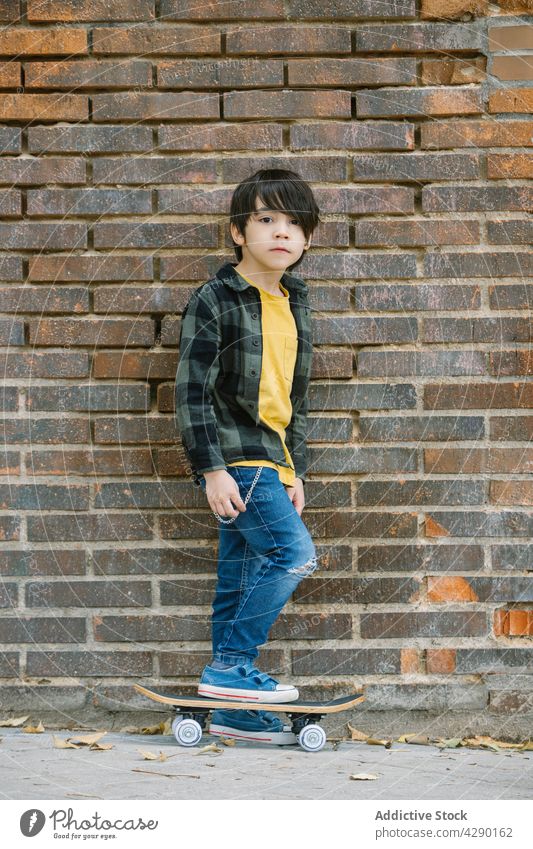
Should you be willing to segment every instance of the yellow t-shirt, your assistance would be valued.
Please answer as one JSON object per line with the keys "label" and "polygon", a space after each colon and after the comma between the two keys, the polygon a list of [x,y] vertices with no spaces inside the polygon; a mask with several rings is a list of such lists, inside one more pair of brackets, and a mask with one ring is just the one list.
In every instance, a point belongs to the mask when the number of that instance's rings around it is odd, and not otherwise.
{"label": "yellow t-shirt", "polygon": [[268,426],[280,435],[286,460],[290,465],[290,469],[265,459],[236,461],[227,465],[232,466],[265,466],[276,469],[282,484],[293,486],[295,479],[294,464],[285,443],[286,428],[290,422],[292,415],[292,407],[290,396],[297,352],[297,328],[290,306],[288,290],[280,283],[283,296],[274,295],[264,290],[251,280],[241,274],[244,279],[260,291],[262,315],[263,352],[259,391],[259,416]]}

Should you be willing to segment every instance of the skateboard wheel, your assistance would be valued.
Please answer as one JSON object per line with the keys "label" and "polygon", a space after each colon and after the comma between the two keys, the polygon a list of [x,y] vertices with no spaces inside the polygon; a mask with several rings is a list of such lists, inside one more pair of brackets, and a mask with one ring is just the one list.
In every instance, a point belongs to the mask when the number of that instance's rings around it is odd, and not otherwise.
{"label": "skateboard wheel", "polygon": [[321,750],[325,744],[326,740],[326,734],[324,730],[320,725],[314,724],[307,724],[300,732],[297,739],[299,744],[305,751],[314,752]]}
{"label": "skateboard wheel", "polygon": [[181,714],[177,714],[172,721],[171,728],[172,733],[175,737],[176,729],[177,725],[182,721],[183,721],[183,717]]}
{"label": "skateboard wheel", "polygon": [[190,719],[181,719],[179,722],[177,717],[172,724],[175,738],[180,746],[190,747],[195,745],[201,740],[202,734],[202,729],[200,725],[196,720]]}

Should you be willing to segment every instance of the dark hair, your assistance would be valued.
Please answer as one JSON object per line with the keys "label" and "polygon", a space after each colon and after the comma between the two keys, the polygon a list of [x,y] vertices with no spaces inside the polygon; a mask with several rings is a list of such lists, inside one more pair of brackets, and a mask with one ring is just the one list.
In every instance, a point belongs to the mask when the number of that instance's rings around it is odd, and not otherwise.
{"label": "dark hair", "polygon": [[[309,238],[319,222],[319,210],[310,187],[296,172],[285,169],[268,168],[259,170],[238,185],[233,194],[230,207],[230,223],[234,224],[244,237],[246,224],[256,208],[255,203],[257,197],[271,209],[276,209],[282,212],[290,212],[298,221],[307,239]],[[236,258],[240,262],[243,256],[242,247],[233,242]],[[289,271],[297,267],[304,258],[305,252],[302,252],[302,256],[288,268]]]}

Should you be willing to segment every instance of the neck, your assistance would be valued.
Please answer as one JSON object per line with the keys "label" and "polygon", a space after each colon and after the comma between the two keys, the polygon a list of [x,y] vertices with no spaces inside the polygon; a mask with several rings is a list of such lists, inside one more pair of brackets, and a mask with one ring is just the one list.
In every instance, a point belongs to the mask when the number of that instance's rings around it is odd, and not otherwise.
{"label": "neck", "polygon": [[266,291],[276,295],[280,293],[280,281],[284,272],[276,270],[269,269],[255,262],[251,262],[243,258],[235,267],[236,271],[244,275],[250,279],[260,287]]}

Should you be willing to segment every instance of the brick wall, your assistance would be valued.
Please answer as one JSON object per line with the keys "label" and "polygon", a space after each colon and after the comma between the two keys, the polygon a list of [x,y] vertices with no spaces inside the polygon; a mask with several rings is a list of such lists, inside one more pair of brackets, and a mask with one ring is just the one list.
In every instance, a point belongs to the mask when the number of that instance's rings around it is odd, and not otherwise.
{"label": "brick wall", "polygon": [[345,692],[365,682],[368,710],[482,711],[493,716],[532,713],[533,612],[531,311],[531,221],[533,32],[530,0],[489,4],[484,0],[272,0],[232,2],[189,0],[0,0],[0,268],[3,452],[0,525],[0,704],[5,708],[145,705],[130,691],[133,679],[193,691],[198,675],[210,656],[210,608],[215,576],[217,525],[201,492],[194,489],[177,442],[172,403],[180,312],[191,294],[232,252],[224,220],[233,186],[267,162],[297,168],[315,188],[324,219],[301,271],[311,289],[315,349],[309,438],[312,473],[304,516],[321,555],[321,569],[301,585],[274,628],[259,665],[315,695]]}

